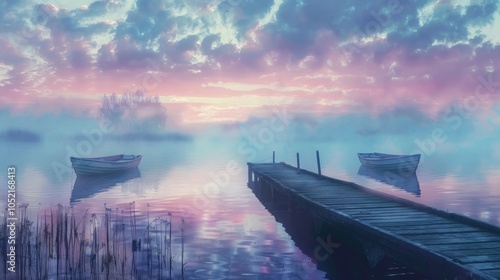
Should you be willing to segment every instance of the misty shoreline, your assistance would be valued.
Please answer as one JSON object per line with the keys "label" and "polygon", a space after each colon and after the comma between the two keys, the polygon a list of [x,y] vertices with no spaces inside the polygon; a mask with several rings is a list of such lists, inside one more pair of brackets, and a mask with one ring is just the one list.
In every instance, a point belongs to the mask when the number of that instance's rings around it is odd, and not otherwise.
{"label": "misty shoreline", "polygon": [[[164,141],[185,142],[189,142],[193,140],[192,136],[188,134],[177,132],[128,132],[124,133],[118,133],[106,136],[106,138],[115,141],[144,141],[159,142]],[[0,142],[36,143],[40,143],[44,140],[43,136],[37,132],[25,129],[18,129],[10,128],[0,132]],[[87,139],[85,135],[79,134],[69,136],[75,140],[83,140]]]}

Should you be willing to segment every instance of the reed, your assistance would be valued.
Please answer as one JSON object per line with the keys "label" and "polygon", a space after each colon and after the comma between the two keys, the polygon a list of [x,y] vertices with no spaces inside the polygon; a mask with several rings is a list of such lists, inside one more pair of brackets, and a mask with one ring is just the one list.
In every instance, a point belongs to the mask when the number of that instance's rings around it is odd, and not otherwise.
{"label": "reed", "polygon": [[172,253],[172,242],[171,244],[172,238],[172,215],[169,211],[168,213],[169,219],[169,237],[168,241],[169,243],[168,247],[169,253],[169,260],[168,258],[169,264],[169,278],[172,279],[172,264],[173,260]]}
{"label": "reed", "polygon": [[[146,277],[150,279],[185,279],[185,236],[186,224],[184,219],[180,219],[180,235],[180,264],[175,261],[177,275],[174,275],[174,260],[172,242],[173,229],[172,224],[175,217],[170,212],[164,217],[157,217],[151,220],[148,204],[147,221],[138,222],[135,203],[131,202],[128,209],[115,209],[114,211],[105,204],[103,213],[89,213],[88,209],[81,211],[59,204],[55,207],[51,206],[45,210],[39,207],[31,217],[27,205],[19,205],[18,220],[16,227],[16,273],[7,272],[7,248],[8,228],[6,211],[3,212],[4,219],[0,219],[0,254],[2,279],[140,279]],[[144,249],[141,243],[144,239]]]}
{"label": "reed", "polygon": [[184,263],[184,232],[186,228],[185,227],[185,221],[186,220],[182,219],[181,220],[182,223],[180,228],[181,232],[181,278],[184,279],[184,268],[187,263]]}

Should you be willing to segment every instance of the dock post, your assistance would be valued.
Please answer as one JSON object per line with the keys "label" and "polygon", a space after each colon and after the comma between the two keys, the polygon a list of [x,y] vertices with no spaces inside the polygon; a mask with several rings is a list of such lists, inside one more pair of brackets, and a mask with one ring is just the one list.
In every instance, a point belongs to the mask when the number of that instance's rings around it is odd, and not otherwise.
{"label": "dock post", "polygon": [[296,155],[297,161],[297,173],[301,172],[300,171],[300,160],[298,151]]}
{"label": "dock post", "polygon": [[321,168],[320,159],[319,152],[317,149],[316,153],[317,161],[318,171],[318,175],[321,176]]}
{"label": "dock post", "polygon": [[250,163],[248,166],[248,184],[251,185],[252,183],[252,168]]}
{"label": "dock post", "polygon": [[273,165],[275,162],[275,151],[273,151]]}

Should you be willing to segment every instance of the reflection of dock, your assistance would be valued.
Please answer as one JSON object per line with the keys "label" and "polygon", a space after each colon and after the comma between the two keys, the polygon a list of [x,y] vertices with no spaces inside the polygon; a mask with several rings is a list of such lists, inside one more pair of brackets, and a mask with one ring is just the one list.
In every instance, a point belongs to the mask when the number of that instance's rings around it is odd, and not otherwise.
{"label": "reflection of dock", "polygon": [[70,200],[71,203],[93,196],[98,193],[103,192],[119,184],[127,181],[141,176],[139,171],[136,167],[135,169],[129,170],[122,172],[110,174],[93,176],[77,176],[72,192]]}
{"label": "reflection of dock", "polygon": [[328,222],[343,230],[366,245],[365,250],[370,252],[370,263],[375,266],[387,255],[431,279],[500,279],[500,228],[466,217],[438,210],[424,205],[359,186],[353,183],[317,175],[311,172],[302,170],[298,173],[297,168],[284,164],[249,164],[249,184],[269,190],[271,197],[285,197],[302,208],[316,219]]}
{"label": "reflection of dock", "polygon": [[405,173],[397,170],[385,169],[379,169],[368,166],[363,164],[359,166],[358,174],[359,174],[396,187],[404,190],[417,196],[420,196],[421,192],[418,180],[415,172]]}
{"label": "reflection of dock", "polygon": [[[399,264],[388,256],[376,264],[370,262],[370,253],[365,251],[366,245],[352,237],[352,233],[341,229],[314,216],[314,214],[306,210],[291,197],[274,195],[272,189],[261,184],[256,184],[249,186],[257,198],[284,228],[301,252],[309,257],[319,270],[326,272],[326,279],[424,279],[421,275],[403,265]],[[397,274],[400,278],[390,276]]]}

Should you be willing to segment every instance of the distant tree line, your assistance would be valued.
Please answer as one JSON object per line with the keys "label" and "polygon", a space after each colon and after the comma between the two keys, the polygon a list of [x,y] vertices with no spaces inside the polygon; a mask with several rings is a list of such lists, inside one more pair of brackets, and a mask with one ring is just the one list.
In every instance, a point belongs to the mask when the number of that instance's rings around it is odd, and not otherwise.
{"label": "distant tree line", "polygon": [[0,133],[0,141],[17,142],[29,142],[33,143],[41,141],[41,137],[38,133],[27,130],[12,128],[11,128],[1,132]]}
{"label": "distant tree line", "polygon": [[160,101],[158,96],[147,96],[144,90],[138,90],[131,92],[127,92],[120,95],[114,93],[110,95],[104,95],[99,110],[99,117],[110,121],[120,129],[139,132],[151,132],[164,127],[167,119],[167,111]]}

